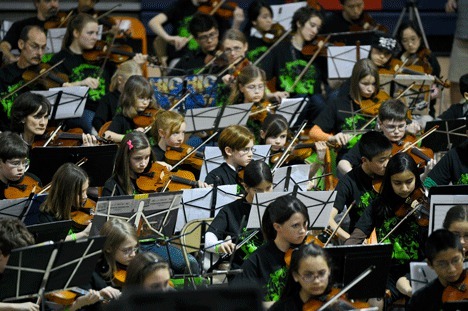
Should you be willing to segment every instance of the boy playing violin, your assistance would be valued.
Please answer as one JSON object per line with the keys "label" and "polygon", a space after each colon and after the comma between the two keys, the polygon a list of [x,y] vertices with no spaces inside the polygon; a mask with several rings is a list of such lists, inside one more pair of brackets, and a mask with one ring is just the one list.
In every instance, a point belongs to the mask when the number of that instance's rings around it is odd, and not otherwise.
{"label": "boy playing violin", "polygon": [[359,145],[359,152],[361,156],[361,164],[355,167],[342,178],[339,181],[336,188],[337,194],[333,208],[330,216],[329,225],[333,230],[338,226],[334,219],[337,214],[342,212],[345,206],[350,207],[353,201],[355,202],[349,214],[350,218],[349,228],[346,232],[343,228],[338,229],[337,233],[341,238],[346,239],[350,236],[348,232],[353,232],[355,225],[365,208],[370,204],[377,194],[373,187],[374,181],[382,178],[384,174],[387,163],[391,155],[392,145],[388,139],[381,133],[375,131],[371,131],[362,135]]}
{"label": "boy playing violin", "polygon": [[[463,300],[468,299],[468,293],[466,289],[468,282],[466,271],[463,268],[464,255],[462,246],[458,237],[451,232],[445,229],[441,229],[433,232],[427,240],[426,244],[425,253],[428,264],[437,274],[437,278],[415,293],[410,300],[406,310],[442,310],[444,302]],[[451,296],[453,299],[447,298]]]}
{"label": "boy playing violin", "polygon": [[28,146],[19,135],[11,132],[0,133],[0,199],[5,199],[9,198],[11,199],[29,196],[30,192],[24,191],[24,195],[11,197],[5,192],[9,188],[14,188],[19,190],[15,192],[21,192],[21,189],[25,187],[22,184],[26,174],[32,182],[40,186],[40,180],[32,174],[26,172],[29,167],[29,160],[28,158],[29,150]]}

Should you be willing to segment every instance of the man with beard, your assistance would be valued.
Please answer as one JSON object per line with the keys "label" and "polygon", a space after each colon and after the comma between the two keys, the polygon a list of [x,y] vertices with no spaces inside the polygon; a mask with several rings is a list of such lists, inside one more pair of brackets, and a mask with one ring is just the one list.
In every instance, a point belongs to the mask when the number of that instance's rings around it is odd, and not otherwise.
{"label": "man with beard", "polygon": [[[17,44],[21,52],[16,62],[10,64],[0,68],[0,98],[3,98],[7,94],[21,87],[24,83],[22,75],[26,70],[31,69],[37,66],[41,63],[41,59],[44,53],[46,46],[46,36],[44,30],[38,26],[26,26],[21,32]],[[11,96],[0,101],[2,105],[0,108],[0,122],[1,120],[0,130],[6,130],[9,123],[8,117],[11,106],[14,100],[19,94],[19,91]],[[28,90],[22,89],[23,92]]]}
{"label": "man with beard", "polygon": [[0,44],[0,52],[3,52],[3,60],[4,64],[15,63],[18,59],[18,57],[12,54],[11,51],[19,48],[18,43],[18,39],[20,35],[23,28],[29,25],[35,25],[44,28],[45,22],[49,19],[57,15],[59,8],[59,0],[33,0],[37,10],[36,16],[21,20],[14,23],[6,34],[3,40]]}

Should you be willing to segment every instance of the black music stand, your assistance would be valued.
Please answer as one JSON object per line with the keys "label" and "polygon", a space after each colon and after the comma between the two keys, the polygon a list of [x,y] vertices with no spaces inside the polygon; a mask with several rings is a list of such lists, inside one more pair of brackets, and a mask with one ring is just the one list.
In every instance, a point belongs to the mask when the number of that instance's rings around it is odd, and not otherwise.
{"label": "black music stand", "polygon": [[322,229],[328,226],[331,210],[332,210],[336,195],[336,191],[289,191],[286,192],[257,193],[254,199],[247,224],[247,228],[261,228],[262,218],[267,206],[271,203],[278,197],[286,195],[290,193],[302,202],[307,208],[310,220],[309,227],[311,229]]}
{"label": "black music stand", "polygon": [[296,189],[300,191],[307,191],[307,187],[309,176],[310,164],[301,164],[299,165],[295,165],[277,168],[274,174],[273,179],[273,191],[281,192],[282,191],[292,191]]}
{"label": "black music stand", "polygon": [[39,147],[33,148],[30,152],[31,165],[29,171],[39,177],[44,184],[49,183],[52,179],[53,175],[61,165],[68,162],[75,163],[86,157],[87,161],[81,166],[87,173],[90,179],[90,187],[96,187],[103,186],[108,178],[112,175],[114,163],[114,158],[118,148],[116,144],[109,145],[89,146],[67,147]]}
{"label": "black music stand", "polygon": [[32,195],[28,198],[24,198],[11,200],[0,200],[0,218],[16,218],[20,220],[27,225],[32,225],[38,223],[39,212],[39,208],[46,198],[48,194],[43,194],[39,195]]}
{"label": "black music stand", "polygon": [[304,97],[290,98],[286,99],[282,99],[280,105],[276,111],[276,115],[277,114],[283,115],[286,119],[288,123],[290,128],[296,125],[298,117],[303,109],[306,105],[309,100],[307,96]]}
{"label": "black music stand", "polygon": [[333,264],[333,277],[334,281],[339,287],[348,285],[352,281],[365,270],[371,266],[376,266],[372,273],[357,284],[348,292],[348,298],[353,299],[379,298],[384,297],[388,275],[390,269],[393,246],[390,244],[376,244],[374,245],[358,245],[332,246],[325,248]]}
{"label": "black music stand", "polygon": [[248,310],[255,311],[259,311],[263,310],[261,294],[259,288],[253,287],[209,287],[211,288],[199,289],[196,291],[175,291],[160,293],[162,292],[152,292],[137,290],[130,291],[119,299],[118,303],[111,303],[107,309],[111,311],[125,310],[143,311],[155,309],[160,310],[185,311],[216,311],[220,310],[227,311]]}
{"label": "black music stand", "polygon": [[58,221],[49,223],[39,224],[27,226],[28,231],[34,236],[36,244],[42,243],[47,241],[51,241],[58,242],[64,240],[68,234],[68,233],[72,226],[73,220],[64,220],[62,221]]}
{"label": "black music stand", "polygon": [[0,287],[0,300],[5,301],[13,301],[21,299],[34,298],[40,298],[44,301],[43,293],[78,286],[82,286],[88,283],[95,268],[97,262],[101,254],[105,239],[105,237],[96,237],[92,238],[58,243],[48,242],[44,244],[26,247],[13,250],[9,258]]}
{"label": "black music stand", "polygon": [[44,96],[48,99],[52,106],[51,113],[49,117],[50,120],[56,120],[72,118],[77,118],[82,117],[85,106],[87,95],[89,91],[89,87],[83,87],[80,86],[76,87],[67,87],[53,88],[46,91],[32,91],[32,93],[39,94]]}
{"label": "black music stand", "polygon": [[467,138],[468,124],[468,119],[457,119],[453,120],[442,120],[430,121],[426,123],[425,132],[432,128],[436,125],[439,126],[433,133],[422,140],[422,145],[433,150],[435,152],[443,151],[447,151],[452,148],[457,146],[464,142]]}

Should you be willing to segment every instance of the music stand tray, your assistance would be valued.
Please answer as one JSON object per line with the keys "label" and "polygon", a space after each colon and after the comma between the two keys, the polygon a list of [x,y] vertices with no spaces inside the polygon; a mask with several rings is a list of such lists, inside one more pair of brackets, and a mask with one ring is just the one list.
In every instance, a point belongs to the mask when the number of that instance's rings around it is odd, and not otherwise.
{"label": "music stand tray", "polygon": [[377,244],[373,245],[344,245],[328,247],[324,249],[329,255],[333,264],[334,282],[340,285],[345,286],[355,279],[359,275],[370,266],[376,266],[370,275],[354,286],[348,293],[348,298],[353,299],[358,299],[377,298],[384,297],[391,263],[391,258],[393,247],[391,244]]}
{"label": "music stand tray", "polygon": [[430,121],[426,123],[425,132],[432,128],[436,125],[439,126],[436,131],[422,140],[422,146],[432,149],[434,152],[447,151],[452,148],[457,146],[464,142],[467,138],[468,120],[466,119],[457,119],[453,120],[442,120]]}
{"label": "music stand tray", "polygon": [[65,239],[72,225],[73,221],[71,220],[65,220],[59,221],[49,223],[33,225],[27,226],[28,231],[34,236],[36,244],[42,243],[47,241],[51,241],[58,242]]}

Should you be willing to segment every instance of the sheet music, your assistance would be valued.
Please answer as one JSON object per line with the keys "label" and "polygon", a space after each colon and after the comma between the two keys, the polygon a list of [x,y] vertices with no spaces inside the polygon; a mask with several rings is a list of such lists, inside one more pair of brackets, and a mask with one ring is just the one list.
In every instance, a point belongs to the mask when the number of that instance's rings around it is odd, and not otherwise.
{"label": "sheet music", "polygon": [[[297,192],[296,197],[304,203],[307,207],[310,220],[309,227],[316,229],[324,228],[328,226],[329,219],[336,195],[336,191],[302,191]],[[261,220],[268,205],[278,197],[291,193],[291,191],[286,192],[258,193],[255,197],[252,206],[247,225],[247,228],[252,228],[256,229],[261,227]]]}
{"label": "sheet music", "polygon": [[[200,174],[200,180],[204,181],[208,173],[212,170],[218,167],[225,162],[220,149],[218,147],[214,147],[206,146],[204,152],[204,162],[201,169]],[[258,160],[262,159],[266,162],[269,158],[270,154],[271,145],[254,145],[255,152],[253,154],[253,159]]]}
{"label": "sheet music", "polygon": [[[55,118],[56,120],[63,119],[74,118],[78,118],[82,116],[85,107],[87,95],[90,87],[76,86],[71,87],[66,87],[52,88],[46,91],[32,91],[32,93],[39,94],[45,96],[53,106],[55,102],[58,95],[58,92],[62,92],[61,98],[59,104]],[[53,116],[51,115],[53,114],[49,115],[49,119]]]}
{"label": "sheet music", "polygon": [[24,209],[26,208],[30,201],[26,198],[21,198],[17,199],[8,199],[0,200],[0,218],[14,218],[18,219]]}
{"label": "sheet music", "polygon": [[[210,206],[211,208],[211,201],[213,188],[196,188],[192,189],[183,190],[182,198],[183,208],[179,209],[175,231],[180,231],[187,222],[191,220],[198,219],[209,218],[211,213]],[[237,185],[224,185],[218,187],[214,215],[216,215],[221,207],[230,203],[239,198],[237,195]]]}
{"label": "sheet music", "polygon": [[460,205],[467,204],[468,200],[468,194],[464,195],[458,194],[452,194],[444,195],[441,194],[437,195],[432,195],[430,198],[430,212],[429,231],[429,235],[435,230],[443,228],[443,222],[447,213],[449,209],[456,205]]}
{"label": "sheet music", "polygon": [[222,129],[234,124],[243,125],[245,126],[249,117],[250,112],[253,105],[253,103],[245,103],[241,104],[231,105],[226,106],[218,127]]}
{"label": "sheet music", "polygon": [[298,9],[307,5],[305,1],[301,2],[276,5],[271,5],[272,11],[273,11],[274,21],[279,23],[286,29],[290,29],[291,25],[292,18],[294,13]]}
{"label": "sheet music", "polygon": [[427,284],[433,280],[437,278],[437,275],[433,269],[429,267],[426,262],[410,262],[410,275],[411,279],[412,293],[414,293],[418,290],[422,288]]}
{"label": "sheet music", "polygon": [[308,100],[308,98],[304,97],[300,97],[298,98],[283,98],[280,105],[277,110],[276,113],[284,116],[290,126],[296,124],[298,117],[304,106]]}
{"label": "sheet music", "polygon": [[214,123],[219,113],[219,107],[210,107],[206,108],[199,108],[191,109],[186,112],[185,118],[186,128],[186,132],[191,132],[207,130],[212,130],[214,127]]}
{"label": "sheet music", "polygon": [[[357,46],[328,46],[327,49],[327,60],[329,79],[342,79],[351,77],[352,72],[354,65],[357,61],[357,52],[356,54]],[[368,57],[371,47],[368,45],[360,46],[360,59],[364,59]]]}
{"label": "sheet music", "polygon": [[[273,191],[279,192],[288,191],[292,191],[297,184],[300,191],[307,191],[307,186],[309,177],[310,165],[308,164],[303,164],[299,165],[295,165],[284,167],[277,168],[273,177]],[[289,177],[286,181],[288,170],[292,171]],[[286,184],[290,185],[286,189]]]}

